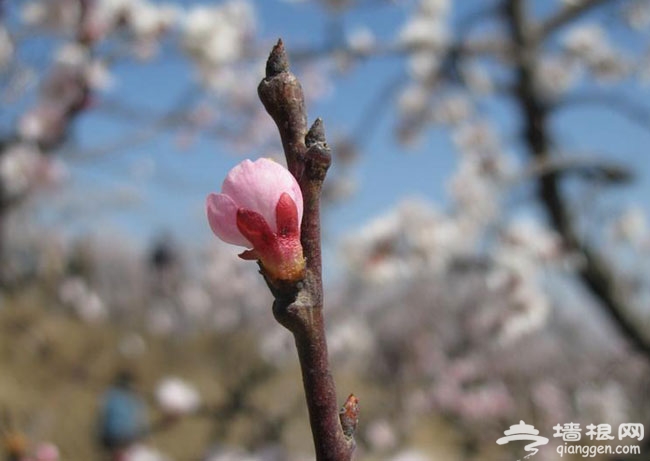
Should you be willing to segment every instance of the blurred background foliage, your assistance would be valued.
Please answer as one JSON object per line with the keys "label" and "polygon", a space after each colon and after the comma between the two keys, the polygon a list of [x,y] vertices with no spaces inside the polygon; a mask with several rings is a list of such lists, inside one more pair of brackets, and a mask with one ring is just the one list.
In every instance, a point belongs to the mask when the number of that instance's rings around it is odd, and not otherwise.
{"label": "blurred background foliage", "polygon": [[[402,461],[519,459],[522,447],[494,443],[508,427],[524,419],[552,440],[535,459],[557,459],[552,427],[559,423],[601,424],[650,423],[650,310],[648,205],[650,169],[645,148],[650,140],[650,2],[646,0],[506,0],[454,2],[443,0],[184,1],[124,0],[0,0],[0,432],[6,459],[235,460],[309,460],[312,448],[296,358],[290,335],[271,319],[271,297],[252,264],[237,259],[237,250],[214,241],[205,222],[204,199],[241,155],[280,157],[278,134],[255,95],[266,55],[277,37],[282,35],[307,97],[310,114],[324,117],[335,156],[325,195],[328,341],[340,400],[353,391],[363,405],[356,459]],[[115,394],[142,404],[144,425],[110,450],[99,436]]]}

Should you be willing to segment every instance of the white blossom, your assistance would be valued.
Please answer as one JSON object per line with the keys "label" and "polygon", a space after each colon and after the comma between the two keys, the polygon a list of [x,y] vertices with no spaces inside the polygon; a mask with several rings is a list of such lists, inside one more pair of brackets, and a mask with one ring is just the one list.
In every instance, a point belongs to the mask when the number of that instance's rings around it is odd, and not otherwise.
{"label": "white blossom", "polygon": [[541,59],[536,74],[536,84],[540,91],[547,96],[554,97],[560,96],[573,88],[578,82],[581,75],[580,68],[576,63],[561,57],[554,57],[546,56]]}
{"label": "white blossom", "polygon": [[168,302],[163,301],[158,303],[149,311],[146,320],[146,328],[152,333],[163,336],[172,333],[176,327],[177,321],[172,305]]}
{"label": "white blossom", "polygon": [[133,358],[142,356],[147,350],[147,346],[146,342],[140,334],[134,333],[130,333],[123,337],[120,341],[118,345],[118,349],[121,354],[125,357],[129,358]]}
{"label": "white blossom", "polygon": [[438,123],[451,124],[458,124],[468,119],[473,112],[473,106],[471,102],[465,95],[455,94],[443,98],[435,104],[433,111],[433,120]]}
{"label": "white blossom", "polygon": [[174,10],[169,7],[163,8],[155,4],[144,1],[133,1],[129,13],[129,24],[132,31],[138,39],[146,39],[155,38],[159,33],[172,25],[176,19]]}
{"label": "white blossom", "polygon": [[463,78],[469,89],[473,92],[479,95],[485,95],[491,93],[494,89],[494,84],[488,71],[481,65],[474,63],[466,64],[468,63],[462,65],[460,70]]}
{"label": "white blossom", "polygon": [[81,320],[90,323],[96,323],[104,321],[108,315],[108,311],[104,302],[96,292],[90,288],[82,278],[78,277],[69,277],[63,281],[59,289],[59,297],[62,303],[72,307]]}
{"label": "white blossom", "polygon": [[194,6],[186,14],[183,26],[183,42],[187,51],[197,59],[200,67],[205,65],[209,68],[233,62],[243,54],[249,36],[255,28],[255,19],[253,7],[250,3],[244,0],[231,0],[223,4],[215,6]]}
{"label": "white blossom", "polygon": [[19,120],[18,125],[18,132],[22,138],[28,141],[39,141],[55,139],[62,131],[65,123],[64,115],[62,111],[62,107],[56,104],[52,101],[44,101],[23,114]]}
{"label": "white blossom", "polygon": [[570,29],[568,33],[564,36],[563,41],[565,47],[567,51],[578,56],[588,57],[592,56],[604,47],[608,47],[608,42],[604,31],[601,26],[591,23],[589,24],[581,24]]}
{"label": "white blossom", "polygon": [[524,283],[520,283],[513,294],[511,301],[514,302],[516,309],[515,313],[509,316],[502,328],[499,336],[498,341],[504,344],[512,343],[522,337],[540,329],[545,326],[550,313],[550,305],[546,295],[533,281]]}
{"label": "white blossom", "polygon": [[487,418],[494,419],[506,417],[512,411],[513,405],[510,391],[502,382],[483,384],[464,393],[460,402],[460,411],[464,418],[471,421],[482,422]]}
{"label": "white blossom", "polygon": [[73,67],[82,67],[87,63],[90,57],[89,49],[75,42],[68,42],[58,48],[54,55],[54,59],[57,64]]}
{"label": "white blossom", "polygon": [[578,6],[586,0],[560,0],[562,4],[563,4],[567,7],[574,7]]}
{"label": "white blossom", "polygon": [[384,284],[389,281],[406,280],[423,270],[437,270],[443,267],[452,255],[462,253],[471,250],[474,233],[461,226],[465,225],[441,214],[429,206],[419,201],[405,201],[394,210],[375,219],[346,240],[343,245],[345,259],[354,272],[362,275],[364,280],[373,284]]}
{"label": "white blossom", "polygon": [[564,37],[563,40],[564,48],[569,55],[579,59],[592,71],[596,78],[608,82],[619,79],[625,75],[630,69],[629,59],[620,51],[615,49],[611,43],[604,29],[599,24],[584,24],[573,27]]}
{"label": "white blossom", "polygon": [[646,0],[637,0],[626,5],[624,12],[624,16],[628,24],[634,29],[641,31],[647,29],[650,25],[650,3]]}
{"label": "white blossom", "polygon": [[196,319],[203,319],[210,309],[212,302],[211,298],[203,287],[195,283],[185,283],[180,290],[180,302],[185,313]]}
{"label": "white blossom", "polygon": [[235,448],[220,448],[222,447],[216,449],[205,458],[205,461],[264,461],[256,456],[252,454],[248,453],[241,449]]}
{"label": "white blossom", "polygon": [[390,461],[432,461],[432,458],[420,451],[414,450],[407,450],[400,452],[390,459]]}
{"label": "white blossom", "polygon": [[613,225],[613,230],[615,238],[616,238],[633,245],[637,245],[643,241],[648,235],[648,226],[646,214],[642,208],[637,206],[627,208]]}
{"label": "white blossom", "polygon": [[128,448],[122,455],[122,459],[125,461],[170,461],[170,459],[158,451],[145,445],[141,444],[137,444]]}
{"label": "white blossom", "polygon": [[365,432],[368,441],[373,450],[380,451],[380,452],[390,450],[394,448],[398,442],[395,430],[391,425],[389,421],[384,419],[380,420],[376,420],[369,423]]}
{"label": "white blossom", "polygon": [[408,68],[410,76],[415,80],[426,82],[432,80],[439,69],[440,61],[436,55],[428,51],[417,51],[408,56]]}
{"label": "white blossom", "polygon": [[4,26],[0,26],[0,72],[4,70],[8,66],[11,61],[13,57],[14,51],[14,47],[13,42],[8,32]]}
{"label": "white blossom", "polygon": [[42,1],[33,0],[24,4],[21,11],[21,18],[26,24],[33,25],[41,23],[45,19],[47,15],[47,10],[45,5]]}
{"label": "white blossom", "polygon": [[445,24],[437,19],[424,16],[414,16],[408,21],[400,31],[398,40],[401,45],[408,48],[422,48],[426,49],[430,52],[443,50],[447,45],[449,41],[449,33]]}
{"label": "white blossom", "polygon": [[546,260],[552,259],[560,254],[561,246],[561,241],[558,235],[554,232],[540,225],[537,221],[530,218],[519,218],[510,222],[504,231],[503,240],[509,245],[527,252],[531,257]]}
{"label": "white blossom", "polygon": [[192,386],[182,379],[175,377],[167,377],[160,382],[156,388],[155,394],[158,405],[164,413],[178,416],[193,413],[199,408],[201,400],[198,391]]}
{"label": "white blossom", "polygon": [[598,386],[599,385],[585,386],[577,390],[576,403],[578,408],[579,414],[590,414],[596,419],[602,421],[606,421],[614,427],[619,424],[626,422],[630,404],[624,388],[618,382],[610,381]]}
{"label": "white blossom", "polygon": [[374,343],[374,338],[366,322],[361,319],[347,319],[345,322],[341,322],[333,326],[328,334],[328,345],[332,356],[350,357],[353,356],[363,357],[372,350]]}
{"label": "white blossom", "polygon": [[424,14],[434,17],[444,16],[450,12],[451,4],[451,0],[419,0],[418,4],[420,11]]}
{"label": "white blossom", "polygon": [[493,151],[497,150],[499,145],[498,138],[494,129],[489,123],[481,121],[477,122],[471,121],[454,129],[452,136],[453,141],[457,148],[463,153],[472,153],[476,151]]}
{"label": "white blossom", "polygon": [[422,84],[411,84],[401,91],[398,100],[398,107],[402,114],[411,114],[420,112],[428,107],[428,103],[429,95],[427,90]]}
{"label": "white blossom", "polygon": [[363,55],[371,52],[376,43],[376,39],[372,30],[365,26],[361,26],[352,30],[346,37],[349,48],[354,52]]}
{"label": "white blossom", "polygon": [[114,79],[106,63],[99,59],[94,59],[87,64],[84,71],[85,78],[90,88],[101,91],[110,89],[114,84]]}
{"label": "white blossom", "polygon": [[259,344],[259,350],[260,354],[267,362],[279,366],[283,365],[293,358],[295,353],[295,343],[292,336],[282,329],[271,329],[262,335]]}
{"label": "white blossom", "polygon": [[483,223],[495,216],[498,211],[498,201],[497,197],[498,191],[497,185],[494,184],[486,173],[481,160],[477,157],[465,156],[461,158],[457,172],[448,180],[446,189],[462,213],[478,223]]}
{"label": "white blossom", "polygon": [[80,3],[76,0],[31,0],[23,5],[21,11],[21,17],[25,24],[32,26],[39,26],[52,29],[57,29],[65,31],[71,30],[78,25],[80,17]]}
{"label": "white blossom", "polygon": [[0,189],[10,197],[16,197],[26,193],[33,183],[36,178],[41,160],[41,156],[40,152],[36,146],[30,143],[17,143],[12,144],[0,153]]}

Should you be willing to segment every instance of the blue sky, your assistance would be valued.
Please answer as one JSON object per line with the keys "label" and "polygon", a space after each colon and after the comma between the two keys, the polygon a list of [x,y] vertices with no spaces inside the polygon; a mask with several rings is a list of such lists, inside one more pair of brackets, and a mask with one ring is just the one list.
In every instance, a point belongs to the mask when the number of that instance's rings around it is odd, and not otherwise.
{"label": "blue sky", "polygon": [[[180,151],[175,148],[173,137],[162,134],[145,143],[131,146],[93,160],[71,163],[73,189],[81,194],[134,188],[142,196],[142,203],[132,207],[116,206],[72,217],[66,224],[77,232],[117,231],[143,243],[162,232],[171,233],[179,241],[202,244],[212,237],[203,214],[204,196],[219,189],[224,176],[242,158],[214,140],[202,138],[188,150]],[[327,209],[325,218],[328,243],[334,243],[339,236],[387,210],[407,197],[421,197],[444,206],[446,180],[454,168],[456,158],[446,130],[429,130],[417,146],[407,149],[396,143],[393,135],[395,126],[394,109],[385,110],[352,173],[358,184],[358,191],[350,200]],[[637,184],[616,194],[616,199],[625,202],[640,202],[648,206],[650,169],[646,149],[650,142],[650,134],[616,115],[586,106],[578,110],[565,111],[553,120],[553,129],[561,143],[579,151],[616,152],[622,161],[634,165],[640,176]],[[381,58],[360,65],[337,81],[332,96],[307,109],[310,117],[323,116],[328,133],[334,134],[357,122],[365,108],[388,81],[405,74],[403,62],[396,58]],[[116,68],[116,86],[109,96],[154,110],[168,108],[181,94],[193,77],[188,66],[176,59],[160,58],[152,63],[140,64],[127,63]],[[300,48],[321,43],[327,32],[328,17],[322,9],[311,4],[294,4],[278,1],[256,1],[261,35],[271,43],[278,37],[283,37],[288,47]],[[130,133],[130,123],[90,114],[77,125],[79,143],[86,146],[103,146]],[[382,39],[389,39],[397,33],[405,17],[401,9],[385,7],[376,10],[366,9],[346,16],[343,23],[346,29],[366,24]],[[495,115],[492,120],[503,129],[505,136],[513,136],[517,120],[510,104],[489,104]],[[147,169],[149,163],[156,163],[152,176],[139,183],[126,172],[135,168]],[[636,100],[650,103],[649,90],[631,86],[627,92]],[[250,152],[248,157],[257,157],[260,153]]]}
{"label": "blue sky", "polygon": [[[203,199],[209,191],[218,190],[227,171],[243,158],[240,153],[233,153],[213,140],[202,138],[187,151],[176,150],[173,137],[162,135],[144,144],[126,148],[90,161],[83,160],[73,168],[74,183],[80,188],[138,188],[144,195],[145,204],[137,207],[113,210],[101,218],[139,240],[162,231],[170,231],[182,238],[182,234],[191,233],[192,240],[212,238],[202,216]],[[393,138],[394,120],[389,107],[384,113],[360,160],[353,168],[353,176],[358,182],[358,193],[349,201],[328,209],[326,218],[329,235],[337,235],[364,222],[402,200],[408,195],[418,195],[434,199],[441,198],[444,179],[452,169],[454,157],[446,137],[434,132],[420,146],[406,152]],[[327,131],[333,136],[351,124],[356,124],[367,106],[388,80],[406,74],[403,67],[396,58],[382,58],[361,65],[338,81],[333,94],[309,109],[310,120],[319,115],[324,118]],[[187,67],[175,60],[160,59],[153,63],[123,65],[116,70],[117,87],[108,96],[156,110],[167,108],[180,94],[193,77]],[[312,5],[295,5],[283,2],[258,2],[261,33],[271,43],[278,37],[283,37],[287,45],[299,48],[318,44],[325,33],[324,10]],[[104,146],[129,133],[129,123],[90,114],[77,125],[81,145]],[[386,8],[379,11],[365,10],[346,21],[350,28],[369,22],[377,34],[387,39],[398,31],[402,18],[395,14],[396,8]],[[125,172],[138,163],[147,163],[142,158],[156,161],[155,175],[138,187]],[[80,231],[91,230],[96,220],[80,218]],[[249,157],[257,157],[260,153],[250,152]]]}

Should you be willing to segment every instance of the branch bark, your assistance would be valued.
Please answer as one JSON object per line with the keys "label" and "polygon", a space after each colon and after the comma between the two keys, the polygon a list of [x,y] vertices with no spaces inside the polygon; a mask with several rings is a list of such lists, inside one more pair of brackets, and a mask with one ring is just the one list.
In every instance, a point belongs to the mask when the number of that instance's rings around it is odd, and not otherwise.
{"label": "branch bark", "polygon": [[279,284],[266,278],[275,299],[273,310],[276,320],[293,333],[297,348],[317,461],[351,461],[355,445],[352,432],[344,429],[336,398],[335,386],[329,366],[323,311],[323,294],[321,260],[320,199],[323,182],[331,162],[330,150],[327,145],[322,121],[318,118],[307,131],[307,118],[301,85],[295,76],[290,72],[288,58],[281,39],[273,49],[267,62],[266,75],[258,87],[258,94],[264,106],[278,127],[289,171],[296,177],[302,191],[304,207],[301,229],[301,242],[306,260],[305,279],[295,284]]}
{"label": "branch bark", "polygon": [[574,4],[568,5],[563,8],[555,15],[551,17],[539,25],[535,30],[534,36],[538,40],[542,40],[551,33],[565,25],[577,19],[584,14],[590,11],[595,7],[612,0],[583,0]]}
{"label": "branch bark", "polygon": [[[556,171],[538,177],[538,196],[548,215],[552,225],[563,238],[569,248],[582,254],[584,258],[584,263],[579,270],[578,274],[583,284],[599,301],[605,312],[619,330],[629,341],[634,348],[650,360],[650,340],[646,338],[629,315],[632,310],[624,296],[617,287],[616,276],[606,260],[595,249],[579,238],[570,212],[561,193],[559,181],[560,177]],[[527,36],[528,26],[524,0],[509,0],[506,9],[506,17],[515,46],[516,60],[516,98],[522,113],[524,122],[524,136],[530,156],[537,162],[544,163],[551,158],[551,136],[548,129],[548,119],[549,108],[539,96],[535,87],[535,59],[539,44],[532,36]],[[555,27],[576,17],[579,12],[590,6],[594,6],[599,1],[585,1],[582,8],[575,7],[572,14],[566,14],[552,23]]]}
{"label": "branch bark", "polygon": [[567,97],[560,103],[555,106],[555,110],[568,109],[586,105],[598,106],[616,113],[634,123],[645,130],[650,130],[650,109],[637,101],[623,96],[611,93],[595,92],[586,92],[572,95]]}
{"label": "branch bark", "polygon": [[592,156],[575,155],[564,157],[547,157],[541,161],[532,161],[522,175],[517,177],[516,181],[535,179],[546,175],[553,174],[559,177],[581,177],[588,180],[599,181],[610,185],[625,184],[630,183],[635,177],[634,171],[621,163],[604,158],[600,158]]}

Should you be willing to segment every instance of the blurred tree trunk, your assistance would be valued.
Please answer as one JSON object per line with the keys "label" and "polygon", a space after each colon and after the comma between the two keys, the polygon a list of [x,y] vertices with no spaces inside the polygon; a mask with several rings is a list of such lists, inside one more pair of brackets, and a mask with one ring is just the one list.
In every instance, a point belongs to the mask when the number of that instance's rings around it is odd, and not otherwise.
{"label": "blurred tree trunk", "polygon": [[[550,172],[540,176],[538,184],[538,197],[549,218],[551,224],[563,239],[569,250],[578,252],[585,258],[578,272],[579,278],[583,285],[598,301],[612,322],[638,352],[642,354],[650,361],[650,341],[630,317],[632,309],[625,297],[617,287],[615,272],[601,255],[586,242],[578,237],[573,218],[561,191],[558,173]],[[552,156],[552,144],[548,126],[549,107],[536,88],[536,70],[539,51],[545,36],[534,33],[540,27],[533,27],[529,21],[524,0],[508,0],[506,7],[506,20],[510,29],[514,48],[515,70],[515,99],[521,110],[523,121],[523,138],[531,159],[535,161],[548,161]],[[594,6],[603,2],[593,0],[584,4]],[[548,27],[541,27],[542,31],[549,33]]]}

